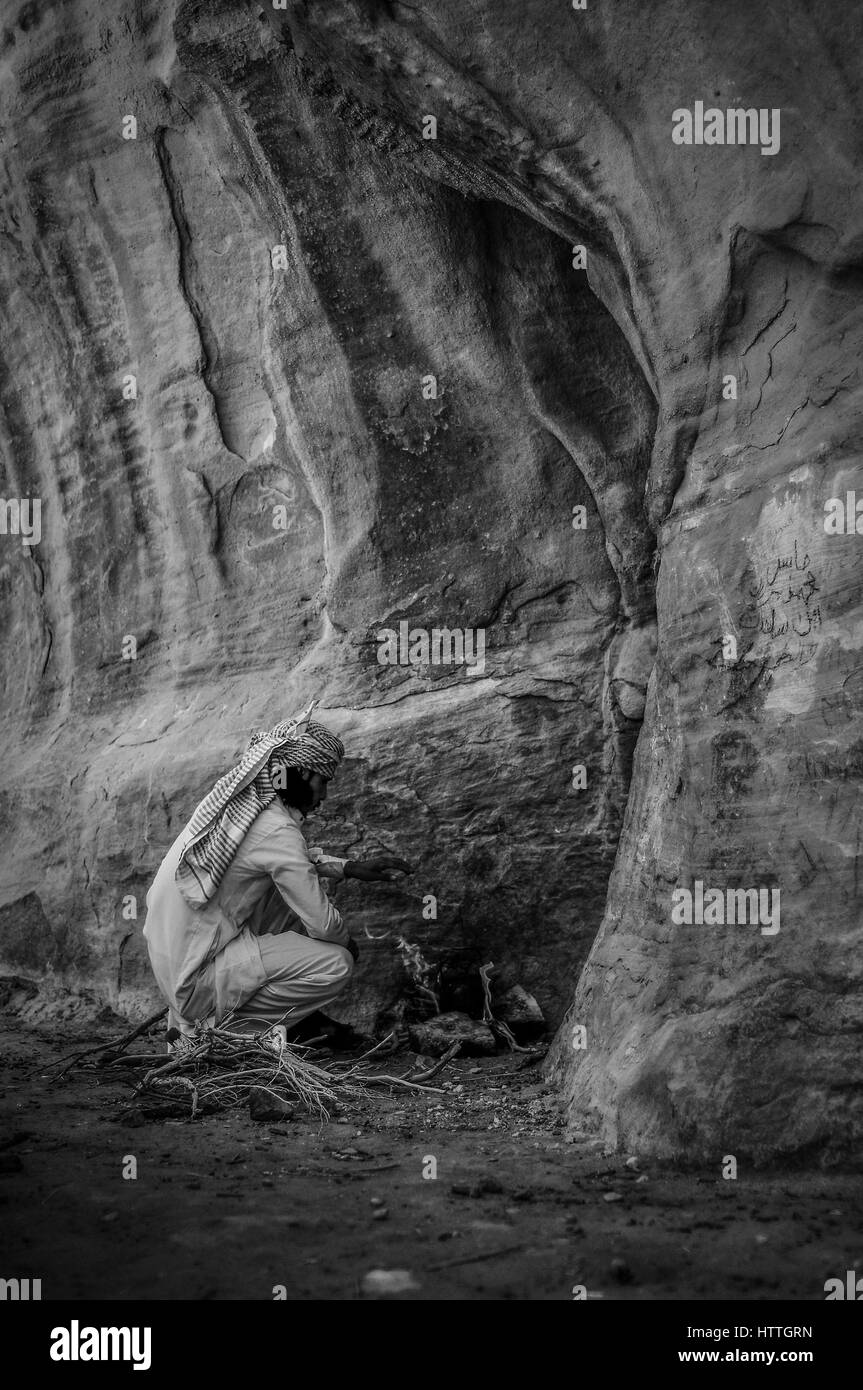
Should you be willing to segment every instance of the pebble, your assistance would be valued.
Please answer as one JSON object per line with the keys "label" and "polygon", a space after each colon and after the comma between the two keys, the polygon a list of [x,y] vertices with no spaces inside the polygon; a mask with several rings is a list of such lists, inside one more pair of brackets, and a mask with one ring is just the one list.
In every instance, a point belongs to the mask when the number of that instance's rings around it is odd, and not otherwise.
{"label": "pebble", "polygon": [[376,1196],[370,1197],[370,1205],[373,1207],[384,1207],[384,1202],[382,1198]]}
{"label": "pebble", "polygon": [[611,1191],[603,1194],[603,1200],[608,1203],[616,1202],[622,1200],[621,1194]]}
{"label": "pebble", "polygon": [[383,1296],[412,1291],[421,1287],[410,1271],[401,1269],[375,1269],[367,1273],[362,1280],[361,1289],[364,1294]]}
{"label": "pebble", "polygon": [[295,1107],[278,1097],[269,1093],[265,1088],[255,1087],[250,1087],[248,1098],[249,1114],[251,1119],[255,1121],[290,1120],[295,1112]]}
{"label": "pebble", "polygon": [[384,1206],[374,1208],[372,1215],[372,1220],[384,1220],[388,1218],[389,1214],[388,1209]]}

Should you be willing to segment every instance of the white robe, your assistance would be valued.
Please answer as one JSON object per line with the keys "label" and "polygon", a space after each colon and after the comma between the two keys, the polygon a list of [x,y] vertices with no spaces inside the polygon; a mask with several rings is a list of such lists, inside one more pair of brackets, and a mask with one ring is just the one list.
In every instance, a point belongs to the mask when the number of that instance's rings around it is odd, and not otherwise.
{"label": "white robe", "polygon": [[260,1023],[282,1017],[293,1023],[342,991],[353,968],[346,950],[332,951],[332,945],[346,948],[350,937],[340,915],[324,891],[320,877],[342,880],[345,860],[326,856],[319,848],[309,849],[301,831],[302,815],[277,799],[256,818],[212,899],[202,910],[193,909],[179,891],[174,876],[186,831],[181,832],[165,856],[148,893],[144,933],[154,974],[170,1008],[169,1024],[188,1034],[197,1018],[219,1023],[229,1011],[241,1010],[263,988],[266,1007],[257,1011]]}

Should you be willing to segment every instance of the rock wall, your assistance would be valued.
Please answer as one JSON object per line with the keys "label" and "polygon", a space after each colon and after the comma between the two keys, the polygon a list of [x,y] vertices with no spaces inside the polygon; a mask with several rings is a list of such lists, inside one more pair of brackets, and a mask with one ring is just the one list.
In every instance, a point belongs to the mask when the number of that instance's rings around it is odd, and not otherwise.
{"label": "rock wall", "polygon": [[[53,7],[29,1],[10,12],[0,37],[2,222],[0,388],[4,497],[42,499],[40,544],[0,535],[5,631],[0,955],[6,966],[90,986],[133,1014],[149,1004],[150,982],[134,907],[195,801],[258,728],[315,695],[349,750],[317,837],[335,852],[399,851],[418,864],[407,888],[339,889],[364,946],[351,1017],[370,1027],[403,987],[393,942],[401,934],[462,977],[488,958],[536,994],[553,1023],[565,1016],[550,1067],[567,1091],[573,1127],[630,1150],[666,1154],[841,1153],[859,1131],[858,792],[862,687],[859,536],[825,533],[824,502],[856,485],[862,227],[857,186],[860,17],[838,1],[813,11],[798,0],[754,17],[751,4],[615,3],[400,3],[158,4]],[[379,664],[377,633],[400,624],[486,631],[485,669]],[[672,922],[672,893],[695,885],[781,890],[781,930]],[[696,104],[781,111],[781,147],[675,144],[671,113]],[[422,917],[427,893],[438,898],[438,921]]]}

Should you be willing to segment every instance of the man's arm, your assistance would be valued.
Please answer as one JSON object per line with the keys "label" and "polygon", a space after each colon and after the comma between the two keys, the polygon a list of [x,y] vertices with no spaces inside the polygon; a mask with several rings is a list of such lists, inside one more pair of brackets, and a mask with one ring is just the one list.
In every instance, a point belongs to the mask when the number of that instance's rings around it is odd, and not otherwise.
{"label": "man's arm", "polygon": [[[333,861],[340,865],[340,878],[353,879],[365,882],[386,882],[395,881],[400,873],[413,873],[412,866],[406,861],[392,856],[386,856],[364,862],[348,860]],[[348,947],[354,960],[358,959],[359,949],[352,938],[348,943]],[[318,872],[322,871],[319,863]]]}
{"label": "man's arm", "polygon": [[396,857],[386,856],[364,861],[354,861],[326,855],[322,849],[318,846],[309,848],[309,856],[319,876],[329,878],[337,882],[350,878],[365,882],[382,881],[395,881],[400,873],[412,873],[414,868],[406,861]]}
{"label": "man's arm", "polygon": [[385,856],[365,861],[344,861],[343,874],[346,879],[352,878],[363,882],[396,882],[400,874],[413,874],[413,867],[406,861],[397,857]]}
{"label": "man's arm", "polygon": [[309,936],[316,939],[332,941],[349,949],[350,937],[340,914],[325,893],[303,837],[299,832],[281,829],[265,839],[255,852],[256,859],[269,874],[282,898],[302,922]]}
{"label": "man's arm", "polygon": [[[347,948],[356,962],[360,951],[344,926],[341,916],[327,897],[320,883],[320,877],[328,877],[338,882],[347,879],[368,882],[394,882],[401,874],[414,872],[408,861],[396,857],[385,856],[362,862],[327,856],[320,847],[306,848],[303,840],[305,866],[317,889],[315,894],[307,879],[303,888],[303,875],[297,872],[298,865],[267,865],[280,894],[301,920],[310,936],[336,941]],[[304,900],[304,911],[297,905],[298,893]]]}
{"label": "man's arm", "polygon": [[325,854],[322,848],[315,846],[308,849],[309,858],[314,865],[319,877],[328,878],[335,882],[340,882],[345,878],[344,870],[347,860]]}

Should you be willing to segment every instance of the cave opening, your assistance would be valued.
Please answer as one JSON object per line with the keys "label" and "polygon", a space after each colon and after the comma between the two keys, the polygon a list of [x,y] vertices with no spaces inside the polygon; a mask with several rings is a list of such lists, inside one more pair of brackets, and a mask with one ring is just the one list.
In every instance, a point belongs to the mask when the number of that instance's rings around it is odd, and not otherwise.
{"label": "cave opening", "polygon": [[[563,1020],[605,909],[607,888],[625,815],[634,755],[656,650],[655,535],[646,512],[645,495],[657,423],[657,404],[649,382],[617,321],[573,261],[571,241],[500,199],[475,198],[437,187],[434,211],[448,214],[443,273],[457,279],[456,304],[441,295],[435,327],[444,342],[468,323],[479,383],[462,378],[442,393],[449,428],[420,484],[412,474],[409,486],[435,518],[434,527],[416,533],[406,581],[402,556],[393,567],[403,588],[434,567],[441,552],[463,545],[463,521],[480,499],[497,543],[485,551],[473,530],[456,580],[447,584],[447,618],[487,627],[492,674],[499,677],[512,713],[501,733],[512,772],[510,792],[522,812],[518,826],[502,811],[497,820],[481,788],[457,808],[470,836],[455,935],[436,942],[433,932],[414,932],[424,953],[445,975],[448,1006],[474,1013],[482,1001],[476,971],[489,958],[501,963],[495,982],[496,996],[521,983],[539,996],[553,1028]],[[384,454],[388,471],[376,533],[386,554],[395,558],[405,465],[387,436]],[[416,623],[440,617],[439,609],[417,605],[402,611]],[[418,334],[415,320],[400,323],[400,350]],[[446,399],[464,384],[457,408]],[[414,430],[416,416],[408,409],[405,429]],[[451,330],[443,319],[448,310],[459,323]],[[454,470],[459,453],[471,463]],[[500,872],[504,844],[508,870]]]}

